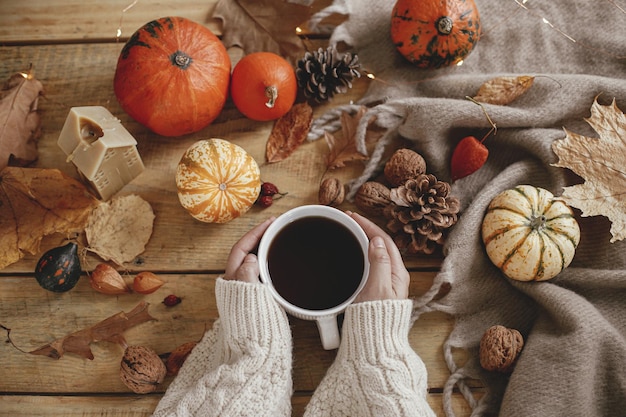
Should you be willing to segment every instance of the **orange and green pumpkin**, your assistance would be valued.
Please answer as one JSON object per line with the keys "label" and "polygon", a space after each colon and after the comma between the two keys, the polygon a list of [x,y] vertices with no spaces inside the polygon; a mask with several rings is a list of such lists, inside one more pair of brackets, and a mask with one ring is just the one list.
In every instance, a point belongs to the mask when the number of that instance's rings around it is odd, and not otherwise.
{"label": "orange and green pumpkin", "polygon": [[35,270],[35,277],[39,285],[46,290],[54,292],[65,292],[71,290],[78,283],[81,273],[81,267],[78,255],[78,245],[74,242],[70,242],[65,245],[50,249],[42,255],[37,264]]}
{"label": "orange and green pumpkin", "polygon": [[463,60],[474,48],[480,37],[480,19],[478,10],[473,0],[398,0],[393,8],[391,22],[391,38],[398,51],[409,61],[420,68],[439,68],[457,64]]}
{"label": "orange and green pumpkin", "polygon": [[114,79],[114,92],[122,108],[134,119],[154,132],[164,136],[178,136],[196,132],[210,124],[220,113],[227,99],[230,79],[231,62],[226,49],[219,38],[203,25],[181,17],[165,17],[148,23],[135,32],[122,49],[117,64]]}

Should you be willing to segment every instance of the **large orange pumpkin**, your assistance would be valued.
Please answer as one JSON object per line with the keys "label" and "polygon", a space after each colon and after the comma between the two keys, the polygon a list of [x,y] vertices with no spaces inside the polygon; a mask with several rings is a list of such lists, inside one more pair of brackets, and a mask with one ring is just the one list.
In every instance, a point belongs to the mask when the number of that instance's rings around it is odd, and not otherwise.
{"label": "large orange pumpkin", "polygon": [[123,48],[118,60],[114,80],[114,91],[121,106],[131,117],[157,134],[168,136],[178,136],[199,131],[208,125],[219,115],[227,99],[230,76],[231,62],[224,45],[209,29],[188,19],[177,17],[165,17],[148,23],[134,33]]}
{"label": "large orange pumpkin", "polygon": [[295,71],[291,64],[279,55],[268,52],[256,52],[244,56],[234,67],[231,80],[231,98],[240,112],[252,120],[263,121],[275,120],[287,113],[294,104],[297,94],[297,83]]}
{"label": "large orange pumpkin", "polygon": [[260,171],[255,159],[241,147],[222,139],[213,138],[206,140],[200,140],[187,149],[178,165],[176,175],[176,182],[179,200],[182,206],[195,218],[201,221],[211,223],[225,223],[247,212],[257,199],[261,188]]}
{"label": "large orange pumpkin", "polygon": [[420,68],[438,68],[456,64],[463,60],[473,49],[480,37],[480,19],[478,10],[473,0],[398,0],[393,8],[391,22],[391,38],[400,53],[408,60]]}

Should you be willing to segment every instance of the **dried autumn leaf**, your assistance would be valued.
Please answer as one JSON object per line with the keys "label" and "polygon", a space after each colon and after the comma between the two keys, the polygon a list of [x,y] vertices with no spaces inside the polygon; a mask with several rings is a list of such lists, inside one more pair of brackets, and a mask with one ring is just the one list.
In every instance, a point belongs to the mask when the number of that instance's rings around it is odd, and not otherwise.
{"label": "dried autumn leaf", "polygon": [[9,164],[10,160],[16,165],[23,166],[37,159],[38,155],[36,141],[40,134],[40,118],[37,110],[38,100],[43,91],[43,85],[29,73],[17,73],[9,78],[0,92],[0,171]]}
{"label": "dried autumn leaf", "polygon": [[611,221],[611,243],[626,238],[626,116],[617,106],[614,98],[612,105],[602,106],[595,99],[591,109],[591,116],[585,119],[598,134],[599,138],[588,137],[565,130],[566,138],[553,142],[552,148],[559,159],[555,166],[568,168],[584,179],[584,183],[564,188],[562,197],[568,204],[581,210],[583,216],[603,215]]}
{"label": "dried autumn leaf", "polygon": [[[365,107],[360,107],[353,117],[347,112],[342,112],[341,119],[342,134],[338,137],[325,131],[325,139],[329,148],[329,153],[327,156],[327,167],[332,170],[337,168],[344,167],[346,162],[357,160],[367,160],[368,156],[358,151],[355,138],[356,134],[357,126],[367,110]],[[367,142],[372,139],[366,139]]]}
{"label": "dried autumn leaf", "polygon": [[307,136],[312,122],[312,108],[307,102],[296,104],[283,116],[276,121],[271,132],[266,145],[266,158],[267,162],[272,163],[281,161],[285,159],[290,155],[303,143]]}
{"label": "dried autumn leaf", "polygon": [[145,246],[152,235],[153,223],[155,216],[150,204],[137,195],[117,196],[108,202],[100,204],[92,213],[85,229],[86,237],[89,245],[88,250],[92,251],[105,260],[111,260],[120,266],[124,263],[131,261],[145,250]]}
{"label": "dried autumn leaf", "polygon": [[532,86],[535,77],[531,76],[524,76],[512,77],[504,76],[495,78],[485,83],[480,87],[478,92],[473,98],[474,100],[485,103],[499,105],[507,105],[525,93]]}
{"label": "dried autumn leaf", "polygon": [[47,356],[54,359],[59,359],[66,353],[72,353],[90,360],[95,359],[90,348],[90,344],[95,342],[106,341],[119,344],[123,346],[126,344],[124,338],[123,333],[130,328],[148,321],[155,320],[148,312],[149,303],[142,302],[129,312],[120,312],[92,326],[67,335],[30,352],[29,354]]}
{"label": "dried autumn leaf", "polygon": [[56,233],[68,234],[82,231],[87,221],[89,214],[100,202],[90,194],[83,184],[55,169],[6,167],[0,174],[0,269],[21,259],[25,252],[36,254],[44,236]]}
{"label": "dried autumn leaf", "polygon": [[238,46],[242,48],[245,54],[262,51],[272,52],[294,61],[304,54],[304,46],[301,40],[297,35],[296,28],[308,20],[312,13],[312,8],[284,0],[220,0],[214,10],[213,17],[222,20],[223,24],[222,40],[226,47]]}

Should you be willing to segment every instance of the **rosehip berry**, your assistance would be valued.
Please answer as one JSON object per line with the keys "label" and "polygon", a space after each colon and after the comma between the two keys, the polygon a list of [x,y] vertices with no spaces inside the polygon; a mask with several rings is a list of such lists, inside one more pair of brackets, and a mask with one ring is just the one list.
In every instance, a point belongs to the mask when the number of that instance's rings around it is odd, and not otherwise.
{"label": "rosehip berry", "polygon": [[269,207],[273,204],[273,200],[272,196],[266,195],[265,196],[261,196],[257,201],[257,203],[260,207],[265,208]]}
{"label": "rosehip berry", "polygon": [[264,196],[272,196],[279,193],[278,187],[272,183],[268,182],[264,182],[261,186],[261,195]]}
{"label": "rosehip berry", "polygon": [[165,299],[161,302],[164,304],[168,307],[171,307],[176,305],[182,302],[182,298],[179,297],[173,294],[171,294],[164,298]]}

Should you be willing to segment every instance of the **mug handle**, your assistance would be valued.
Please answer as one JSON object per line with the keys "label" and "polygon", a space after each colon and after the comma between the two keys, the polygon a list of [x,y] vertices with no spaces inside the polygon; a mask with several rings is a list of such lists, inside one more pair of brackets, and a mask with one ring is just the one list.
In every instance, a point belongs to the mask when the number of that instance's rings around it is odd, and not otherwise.
{"label": "mug handle", "polygon": [[328,315],[316,319],[317,326],[320,334],[322,345],[325,350],[330,350],[337,349],[340,344],[340,339],[337,319],[337,315]]}

